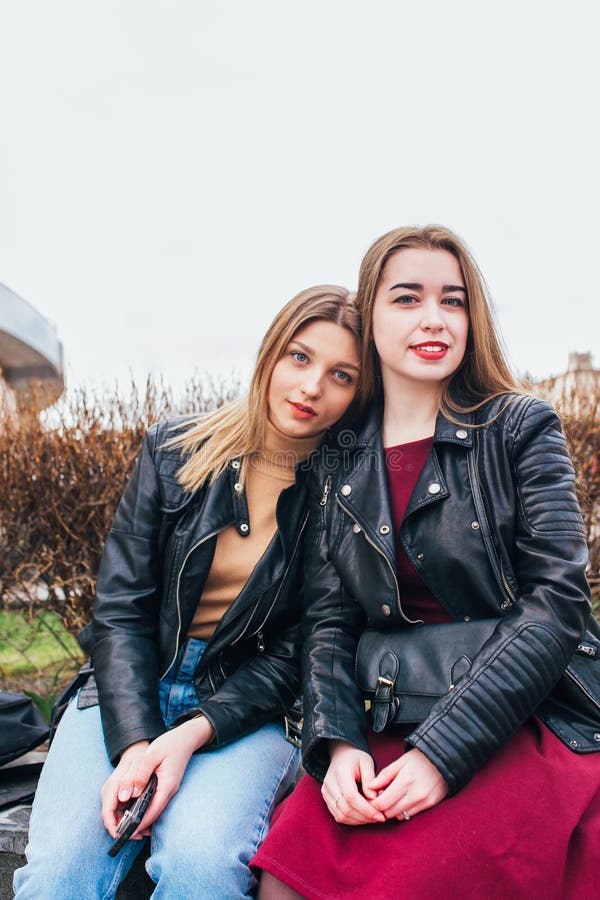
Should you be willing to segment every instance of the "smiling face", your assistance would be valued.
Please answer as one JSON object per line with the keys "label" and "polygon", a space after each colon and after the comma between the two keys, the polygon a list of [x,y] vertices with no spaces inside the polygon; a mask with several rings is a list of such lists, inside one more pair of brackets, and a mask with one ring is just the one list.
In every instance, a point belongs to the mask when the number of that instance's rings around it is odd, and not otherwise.
{"label": "smiling face", "polygon": [[313,320],[298,330],[273,369],[268,390],[269,421],[282,433],[297,438],[316,437],[341,419],[354,397],[358,389],[360,358],[356,339],[348,329],[327,320]]}
{"label": "smiling face", "polygon": [[409,386],[417,382],[430,382],[433,388],[441,393],[448,378],[456,371],[464,357],[469,329],[469,321],[466,290],[459,263],[455,256],[444,249],[406,248],[397,251],[386,262],[375,294],[372,325],[374,341],[379,359],[385,391]]}

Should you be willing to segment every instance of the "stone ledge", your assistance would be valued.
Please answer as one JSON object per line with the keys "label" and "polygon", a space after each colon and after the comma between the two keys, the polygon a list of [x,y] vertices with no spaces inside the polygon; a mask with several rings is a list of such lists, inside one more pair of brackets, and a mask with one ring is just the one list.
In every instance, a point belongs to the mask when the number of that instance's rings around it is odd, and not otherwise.
{"label": "stone ledge", "polygon": [[31,804],[21,804],[0,810],[0,853],[23,854],[26,847]]}
{"label": "stone ledge", "polygon": [[[24,852],[27,842],[31,803],[22,802],[0,809],[0,900],[13,900],[12,879],[15,869],[25,864]],[[31,785],[31,794],[35,791],[40,765],[45,760],[46,752],[33,752],[1,768],[2,785],[5,790],[10,789],[11,784],[27,790],[27,784]],[[143,867],[148,853],[142,850],[133,865],[131,870],[117,891],[116,900],[147,900],[150,896],[154,886]],[[30,768],[29,781],[25,785],[23,772]]]}

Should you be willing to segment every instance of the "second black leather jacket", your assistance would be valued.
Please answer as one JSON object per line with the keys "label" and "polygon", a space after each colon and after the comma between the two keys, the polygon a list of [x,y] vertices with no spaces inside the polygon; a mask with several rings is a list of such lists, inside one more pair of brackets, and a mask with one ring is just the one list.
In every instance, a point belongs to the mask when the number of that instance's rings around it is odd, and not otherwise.
{"label": "second black leather jacket", "polygon": [[[106,745],[113,762],[128,745],[142,739],[152,740],[166,730],[159,707],[158,682],[172,667],[188,630],[212,562],[217,534],[233,522],[241,535],[247,534],[249,521],[245,493],[234,490],[240,462],[232,459],[228,470],[211,485],[192,493],[183,491],[175,476],[182,463],[181,452],[163,447],[171,422],[149,428],[133,473],[122,498],[108,536],[97,581],[93,628],[93,658]],[[296,483],[281,493],[276,510],[278,530],[235,602],[222,618],[203,655],[194,679],[201,703],[187,715],[203,713],[215,728],[215,739],[206,749],[224,744],[285,713],[299,694],[301,582],[301,540],[306,522],[306,471],[297,471]]]}
{"label": "second black leather jacket", "polygon": [[[402,544],[418,575],[456,621],[501,616],[493,635],[477,656],[472,669],[408,737],[408,744],[419,749],[435,764],[454,793],[534,711],[576,752],[600,751],[600,633],[594,622],[583,638],[590,615],[589,590],[585,576],[587,549],[574,487],[574,473],[555,411],[546,403],[528,396],[505,396],[492,401],[475,415],[464,415],[464,427],[439,415],[432,448],[410,500],[400,531]],[[416,627],[405,617],[396,576],[394,536],[380,429],[381,410],[375,410],[353,446],[322,457],[310,503],[311,514],[305,589],[304,767],[316,777],[323,778],[328,762],[326,739],[341,739],[368,751],[363,699],[353,677],[357,639],[366,624],[381,628]]]}

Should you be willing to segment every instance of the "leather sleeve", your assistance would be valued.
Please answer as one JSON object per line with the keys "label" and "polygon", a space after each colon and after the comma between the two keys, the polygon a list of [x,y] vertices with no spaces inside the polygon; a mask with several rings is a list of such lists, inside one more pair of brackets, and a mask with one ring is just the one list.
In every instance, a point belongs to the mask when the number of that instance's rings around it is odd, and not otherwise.
{"label": "leather sleeve", "polygon": [[[518,499],[514,547],[508,548],[521,594],[476,658],[471,672],[456,683],[454,690],[434,707],[429,717],[407,738],[409,744],[420,750],[435,764],[447,782],[451,793],[458,791],[535,710],[557,682],[581,638],[590,613],[589,590],[585,576],[587,553],[582,520],[576,499],[574,473],[556,412],[547,403],[524,397],[515,407],[503,435]],[[487,485],[490,503],[493,518],[493,485]]]}
{"label": "leather sleeve", "polygon": [[161,507],[154,457],[157,438],[157,425],[148,431],[133,472],[121,500],[105,546],[97,581],[93,625],[94,644],[93,655],[106,746],[111,761],[116,762],[124,749],[131,744],[142,739],[152,740],[165,730],[159,705],[158,690],[159,677],[157,647],[158,612],[160,601],[160,563],[158,549]]}
{"label": "leather sleeve", "polygon": [[303,661],[304,722],[302,738],[303,765],[308,773],[320,780],[324,779],[329,763],[328,739],[342,740],[370,753],[366,737],[366,722],[363,697],[354,679],[354,663],[357,643],[365,623],[365,613],[345,588],[330,558],[329,545],[332,536],[329,530],[335,517],[328,513],[328,505],[335,502],[332,489],[325,507],[321,502],[326,475],[319,466],[313,475],[309,496],[309,527],[305,584]]}

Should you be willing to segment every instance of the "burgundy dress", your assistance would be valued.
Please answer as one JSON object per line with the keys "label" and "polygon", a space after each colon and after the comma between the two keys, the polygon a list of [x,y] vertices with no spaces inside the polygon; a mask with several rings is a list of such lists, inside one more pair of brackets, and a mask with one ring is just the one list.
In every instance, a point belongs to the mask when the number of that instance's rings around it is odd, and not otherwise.
{"label": "burgundy dress", "polygon": [[[339,825],[333,820],[320,794],[321,784],[306,774],[291,795],[276,811],[268,836],[252,861],[254,869],[267,871],[310,900],[395,900],[407,897],[416,900],[474,898],[481,900],[597,900],[600,896],[600,753],[582,755],[571,752],[537,718],[531,718],[458,793],[406,822],[394,820],[365,826]],[[396,536],[411,493],[431,447],[430,439],[386,449],[391,502]],[[433,623],[451,619],[420,579],[396,539],[398,575],[407,615]],[[377,735],[371,732],[369,740],[378,771],[404,753],[404,741],[393,730]]]}

